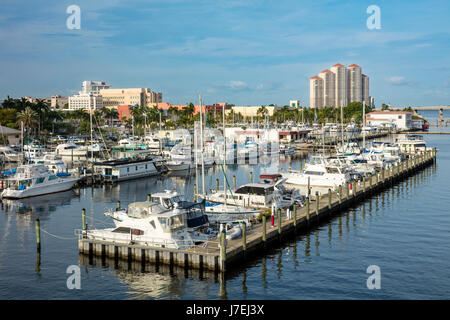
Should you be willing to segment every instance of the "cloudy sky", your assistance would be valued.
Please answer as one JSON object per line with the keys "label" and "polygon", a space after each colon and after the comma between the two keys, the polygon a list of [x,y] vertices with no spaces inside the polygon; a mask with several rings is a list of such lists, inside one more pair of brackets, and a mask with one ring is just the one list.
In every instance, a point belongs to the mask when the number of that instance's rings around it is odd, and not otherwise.
{"label": "cloudy sky", "polygon": [[[70,95],[79,92],[82,80],[104,80],[114,88],[129,87],[147,87],[163,93],[163,100],[172,104],[197,102],[199,93],[203,94],[205,104],[224,101],[237,105],[288,104],[290,99],[299,99],[303,105],[309,105],[309,78],[339,62],[345,65],[357,63],[370,78],[370,92],[379,108],[382,102],[398,106],[411,105],[450,105],[450,7],[447,0],[438,1],[320,0],[311,1],[201,0],[125,0],[54,0],[40,1],[18,0],[1,0],[0,17],[0,98],[28,96],[47,97],[53,94]],[[81,10],[81,29],[68,30],[66,21],[70,15],[65,11],[69,5],[78,5]],[[381,8],[381,30],[368,30],[366,23],[370,15],[366,11],[371,4]]]}

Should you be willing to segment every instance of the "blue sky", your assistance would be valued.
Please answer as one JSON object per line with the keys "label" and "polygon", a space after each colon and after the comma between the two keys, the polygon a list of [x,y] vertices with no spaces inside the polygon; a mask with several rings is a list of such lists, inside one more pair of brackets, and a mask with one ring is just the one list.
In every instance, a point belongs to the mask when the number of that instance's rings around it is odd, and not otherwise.
{"label": "blue sky", "polygon": [[[309,78],[338,62],[346,65],[357,63],[370,78],[371,93],[378,108],[382,102],[398,106],[411,105],[450,105],[450,7],[447,1],[388,1],[370,0],[263,1],[157,0],[153,1],[121,0],[50,0],[46,1],[2,0],[0,15],[0,98],[28,96],[47,97],[53,94],[70,95],[79,91],[83,80],[104,80],[114,88],[129,87],[147,87],[163,93],[163,100],[173,104],[197,102],[199,93],[203,94],[205,104],[225,101],[236,105],[287,104],[290,99],[299,99],[303,105],[309,105]],[[66,29],[66,8],[73,3],[81,8],[81,30]],[[370,4],[381,8],[381,30],[369,30],[365,24],[369,15],[365,11]]]}

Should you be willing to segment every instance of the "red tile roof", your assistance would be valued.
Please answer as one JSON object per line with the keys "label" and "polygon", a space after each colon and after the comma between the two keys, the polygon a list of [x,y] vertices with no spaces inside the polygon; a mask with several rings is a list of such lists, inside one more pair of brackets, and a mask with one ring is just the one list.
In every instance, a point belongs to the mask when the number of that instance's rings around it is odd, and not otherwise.
{"label": "red tile roof", "polygon": [[316,75],[316,76],[311,77],[310,79],[322,79],[320,77]]}
{"label": "red tile roof", "polygon": [[355,64],[352,64],[347,67],[361,67]]}
{"label": "red tile roof", "polygon": [[326,69],[321,72],[322,73],[332,72],[330,70]]}
{"label": "red tile roof", "polygon": [[342,64],[338,63],[334,65],[332,66],[334,67],[344,67]]}

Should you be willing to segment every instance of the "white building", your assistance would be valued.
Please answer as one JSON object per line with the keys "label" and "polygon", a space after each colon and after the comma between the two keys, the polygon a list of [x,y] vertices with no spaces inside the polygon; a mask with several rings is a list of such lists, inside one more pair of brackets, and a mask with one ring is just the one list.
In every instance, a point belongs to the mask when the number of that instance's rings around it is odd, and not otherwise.
{"label": "white building", "polygon": [[371,106],[371,101],[369,94],[369,77],[365,76],[367,75],[362,74],[362,83],[361,81],[362,87],[362,102],[363,100],[366,104],[367,105]]}
{"label": "white building", "polygon": [[100,94],[100,90],[105,89],[109,89],[111,85],[107,85],[106,82],[102,81],[83,81],[82,86],[82,91],[79,93],[88,94],[92,93],[95,94]]}
{"label": "white building", "polygon": [[332,106],[336,106],[335,95],[336,91],[335,86],[336,82],[335,75],[334,73],[327,69],[319,73],[319,77],[323,80],[323,106],[326,107]]}
{"label": "white building", "polygon": [[323,79],[318,76],[314,76],[310,78],[310,107],[313,108],[322,108],[323,106]]}
{"label": "white building", "polygon": [[300,101],[298,100],[290,100],[289,105],[290,107],[295,108],[299,108],[300,106]]}
{"label": "white building", "polygon": [[384,125],[388,123],[391,123],[395,124],[397,129],[404,130],[410,130],[412,127],[412,113],[404,111],[374,111],[366,115],[366,125],[373,126],[379,126]]}
{"label": "white building", "polygon": [[347,66],[347,91],[348,103],[355,102],[362,102],[362,76],[361,67],[355,64],[354,64]]}
{"label": "white building", "polygon": [[88,110],[98,110],[102,108],[103,108],[103,101],[102,96],[93,94],[94,93],[86,94],[81,93],[78,95],[76,95],[69,97],[69,110],[81,110],[79,109]]}

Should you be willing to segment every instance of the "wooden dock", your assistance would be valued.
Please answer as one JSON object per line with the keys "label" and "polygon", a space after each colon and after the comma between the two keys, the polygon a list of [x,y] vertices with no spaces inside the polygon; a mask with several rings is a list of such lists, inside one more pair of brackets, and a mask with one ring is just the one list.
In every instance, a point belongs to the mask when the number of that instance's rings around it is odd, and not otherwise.
{"label": "wooden dock", "polygon": [[118,243],[89,239],[81,235],[78,244],[80,254],[93,255],[131,261],[139,261],[145,265],[145,263],[165,264],[183,267],[188,269],[192,268],[224,272],[241,263],[241,261],[251,254],[256,254],[263,251],[267,246],[277,244],[289,235],[301,230],[305,230],[316,227],[314,222],[329,218],[351,205],[357,203],[370,195],[391,187],[395,183],[412,175],[435,162],[436,156],[436,148],[408,158],[393,168],[381,171],[376,174],[357,182],[340,186],[337,191],[330,191],[320,197],[313,195],[311,201],[307,199],[306,206],[292,212],[288,219],[286,212],[278,212],[275,216],[275,222],[272,228],[270,218],[262,217],[262,222],[253,224],[250,230],[244,230],[240,239],[226,241],[223,233],[220,238],[186,250],[181,250],[147,246],[130,243]]}

